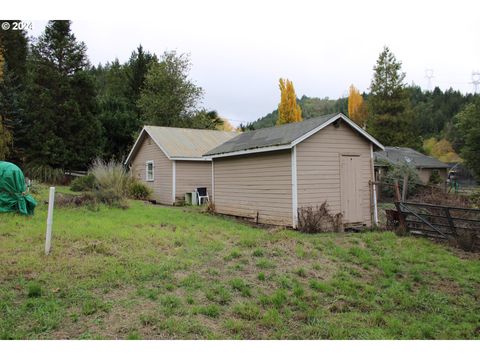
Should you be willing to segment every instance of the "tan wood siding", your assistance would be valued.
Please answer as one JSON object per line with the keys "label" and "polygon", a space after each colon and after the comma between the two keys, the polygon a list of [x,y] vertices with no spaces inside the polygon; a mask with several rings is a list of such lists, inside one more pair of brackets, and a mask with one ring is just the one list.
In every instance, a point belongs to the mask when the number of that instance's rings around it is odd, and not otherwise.
{"label": "tan wood siding", "polygon": [[317,206],[326,201],[334,214],[342,211],[340,160],[342,155],[359,155],[357,181],[359,182],[357,188],[361,196],[361,207],[363,223],[369,227],[371,223],[370,194],[369,182],[372,176],[371,171],[370,146],[369,142],[342,122],[338,128],[330,125],[297,145],[297,177],[298,199],[298,208],[308,206]]}
{"label": "tan wood siding", "polygon": [[446,181],[447,177],[447,173],[446,169],[436,169],[424,168],[420,168],[418,169],[417,169],[420,180],[423,184],[428,184],[431,176],[434,170],[438,171],[439,175],[442,180],[443,184]]}
{"label": "tan wood siding", "polygon": [[197,187],[207,187],[208,194],[211,196],[212,189],[211,185],[212,177],[212,166],[210,161],[182,161],[176,160],[176,199],[183,200],[186,192],[192,192]]}
{"label": "tan wood siding", "polygon": [[[172,163],[149,136],[146,134],[132,163],[131,171],[134,176],[153,190],[152,198],[161,203],[166,204],[172,204]],[[154,160],[154,181],[146,181],[146,161]]]}
{"label": "tan wood siding", "polygon": [[215,208],[218,213],[255,218],[258,210],[259,222],[261,223],[292,226],[292,200],[291,190],[292,186],[291,175],[291,159],[290,150],[267,153],[214,159],[214,168]]}

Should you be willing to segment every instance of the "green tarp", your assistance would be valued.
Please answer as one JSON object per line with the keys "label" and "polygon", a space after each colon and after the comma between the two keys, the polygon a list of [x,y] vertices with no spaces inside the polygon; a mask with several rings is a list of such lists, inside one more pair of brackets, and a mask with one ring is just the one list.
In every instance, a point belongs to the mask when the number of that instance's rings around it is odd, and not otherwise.
{"label": "green tarp", "polygon": [[5,212],[18,212],[25,215],[33,215],[36,202],[32,196],[25,194],[27,190],[23,173],[19,167],[11,163],[0,161],[0,213]]}

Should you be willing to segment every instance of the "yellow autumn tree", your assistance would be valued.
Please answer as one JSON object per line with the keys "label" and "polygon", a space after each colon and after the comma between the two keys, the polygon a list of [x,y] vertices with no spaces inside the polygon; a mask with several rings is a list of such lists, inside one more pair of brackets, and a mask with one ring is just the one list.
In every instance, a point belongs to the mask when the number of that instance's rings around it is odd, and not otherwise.
{"label": "yellow autumn tree", "polygon": [[456,153],[451,144],[447,139],[442,139],[438,140],[433,137],[424,141],[423,146],[424,151],[429,155],[433,156],[441,161],[448,163],[458,162],[462,162],[462,160],[458,154]]}
{"label": "yellow autumn tree", "polygon": [[349,117],[358,125],[364,128],[366,121],[367,116],[366,105],[362,96],[357,88],[352,84],[349,89],[348,105],[348,109]]}
{"label": "yellow autumn tree", "polygon": [[296,103],[296,96],[294,88],[292,81],[285,79],[280,78],[279,82],[279,86],[281,94],[281,98],[280,102],[278,106],[278,114],[277,125],[280,125],[293,122],[297,122],[302,121],[302,114],[300,106]]}

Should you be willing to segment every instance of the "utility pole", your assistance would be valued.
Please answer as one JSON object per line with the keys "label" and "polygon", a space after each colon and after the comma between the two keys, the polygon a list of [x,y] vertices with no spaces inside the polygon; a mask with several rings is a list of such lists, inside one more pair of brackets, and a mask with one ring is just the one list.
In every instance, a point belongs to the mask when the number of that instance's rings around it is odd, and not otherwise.
{"label": "utility pole", "polygon": [[425,76],[427,79],[427,89],[430,91],[432,91],[432,78],[434,78],[433,71],[433,69],[426,69],[425,72]]}
{"label": "utility pole", "polygon": [[472,81],[471,84],[473,84],[474,93],[475,95],[478,91],[478,88],[480,84],[480,72],[478,71],[473,71],[471,77]]}

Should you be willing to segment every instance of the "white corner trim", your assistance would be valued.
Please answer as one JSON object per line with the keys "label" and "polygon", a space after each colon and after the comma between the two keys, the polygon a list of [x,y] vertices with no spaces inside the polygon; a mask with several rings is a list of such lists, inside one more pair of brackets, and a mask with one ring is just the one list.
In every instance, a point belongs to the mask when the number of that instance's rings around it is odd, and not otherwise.
{"label": "white corner trim", "polygon": [[126,159],[124,163],[126,165],[128,164],[130,159],[140,140],[141,139],[145,129],[143,128],[141,131],[134,144]]}
{"label": "white corner trim", "polygon": [[372,182],[373,195],[374,215],[374,222],[375,226],[378,226],[378,215],[377,198],[375,180],[374,160],[373,148],[373,144],[371,142],[370,146],[371,158],[371,168],[372,178],[373,184]]}
{"label": "white corner trim", "polygon": [[172,203],[175,204],[176,198],[176,162],[174,159],[172,162]]}
{"label": "white corner trim", "polygon": [[215,186],[214,165],[214,161],[212,161],[211,164],[212,173],[211,176],[212,177],[211,182],[212,199],[212,203],[214,203],[215,195]]}
{"label": "white corner trim", "polygon": [[297,165],[296,146],[293,146],[291,152],[291,166],[292,188],[292,224],[293,228],[297,228],[298,222],[298,199],[297,176]]}

